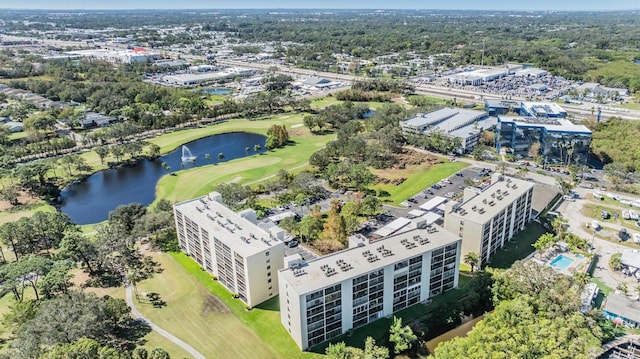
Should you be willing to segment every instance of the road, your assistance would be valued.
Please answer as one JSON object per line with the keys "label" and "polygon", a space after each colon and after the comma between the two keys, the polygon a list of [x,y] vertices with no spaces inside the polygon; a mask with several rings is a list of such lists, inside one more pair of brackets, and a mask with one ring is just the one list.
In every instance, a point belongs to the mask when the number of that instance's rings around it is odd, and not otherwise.
{"label": "road", "polygon": [[[223,65],[244,67],[264,71],[276,68],[278,73],[320,77],[341,81],[352,82],[363,77],[297,68],[287,65],[264,64],[247,61],[243,61],[218,58],[216,62]],[[415,92],[418,94],[447,99],[454,98],[469,102],[483,105],[484,99],[500,99],[505,95],[480,92],[469,89],[461,89],[430,85],[415,85]],[[602,119],[614,116],[632,120],[640,120],[640,111],[634,110],[617,109],[590,103],[582,104],[561,104],[567,111],[578,118],[592,118],[597,112],[596,107],[602,107]],[[82,42],[42,39],[35,39],[36,43],[60,47],[91,47]],[[185,54],[174,50],[158,49],[161,51],[176,58],[180,57],[189,61],[206,60],[206,56]],[[95,45],[100,45],[106,48],[123,50],[127,49],[127,44],[118,44],[104,43]],[[18,40],[35,40],[29,37],[5,36],[7,39]],[[523,98],[511,97],[515,100],[526,100]]]}
{"label": "road", "polygon": [[[587,194],[593,191],[582,188],[576,188],[575,190],[579,195],[580,199],[573,201],[565,201],[558,206],[557,210],[567,221],[570,224],[568,230],[582,238],[593,241],[594,252],[599,256],[598,264],[594,271],[593,276],[599,279],[609,287],[615,289],[621,281],[630,280],[620,273],[610,270],[608,264],[610,259],[613,254],[620,253],[624,250],[631,249],[629,247],[602,239],[595,236],[593,230],[586,227],[586,223],[591,223],[593,219],[584,215],[581,210],[585,204],[598,204],[600,203],[586,199]],[[614,223],[606,223],[606,226],[618,231],[624,227]]]}
{"label": "road", "polygon": [[192,356],[197,359],[206,359],[205,356],[200,353],[188,344],[168,332],[152,322],[145,318],[140,311],[136,308],[134,304],[132,291],[131,286],[126,286],[126,303],[131,309],[132,314],[134,318],[140,319],[150,326],[152,329],[165,338],[182,348]]}

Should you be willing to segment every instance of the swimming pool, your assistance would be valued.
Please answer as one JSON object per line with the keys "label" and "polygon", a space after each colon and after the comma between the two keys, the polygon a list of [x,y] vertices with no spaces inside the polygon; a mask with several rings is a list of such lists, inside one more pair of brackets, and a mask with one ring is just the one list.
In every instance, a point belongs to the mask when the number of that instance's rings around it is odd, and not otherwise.
{"label": "swimming pool", "polygon": [[549,264],[554,267],[558,269],[563,270],[573,263],[573,259],[566,257],[562,255],[559,255],[550,262]]}
{"label": "swimming pool", "polygon": [[586,258],[581,254],[575,254],[575,257],[579,259],[581,259]]}

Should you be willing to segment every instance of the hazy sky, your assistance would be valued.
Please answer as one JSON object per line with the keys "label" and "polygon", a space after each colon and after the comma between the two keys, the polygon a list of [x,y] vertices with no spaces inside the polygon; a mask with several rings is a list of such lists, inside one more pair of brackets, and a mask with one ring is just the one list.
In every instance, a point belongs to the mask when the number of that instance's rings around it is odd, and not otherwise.
{"label": "hazy sky", "polygon": [[498,0],[392,0],[325,0],[321,1],[289,0],[235,0],[229,1],[181,0],[17,0],[1,0],[0,8],[33,9],[169,9],[173,8],[188,9],[202,8],[206,9],[253,8],[287,8],[338,9],[345,8],[356,9],[360,8],[369,9],[474,9],[501,10],[573,10],[577,11],[590,10],[617,10],[640,9],[640,2],[636,0],[540,0],[536,1]]}

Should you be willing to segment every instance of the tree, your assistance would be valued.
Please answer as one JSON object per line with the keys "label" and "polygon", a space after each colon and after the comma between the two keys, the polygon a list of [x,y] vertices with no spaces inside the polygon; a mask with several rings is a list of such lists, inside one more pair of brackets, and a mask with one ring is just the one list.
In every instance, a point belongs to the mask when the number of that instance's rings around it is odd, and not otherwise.
{"label": "tree", "polygon": [[169,353],[165,350],[159,347],[155,347],[151,352],[149,358],[150,359],[170,359],[170,357]]}
{"label": "tree", "polygon": [[138,347],[136,348],[135,348],[132,354],[134,359],[148,359],[149,356],[147,351],[146,348],[142,347]]}
{"label": "tree", "polygon": [[535,159],[540,154],[541,144],[540,142],[536,141],[537,142],[532,142],[528,150],[528,154],[530,158],[534,158]]}
{"label": "tree", "polygon": [[97,146],[99,147],[95,147],[94,150],[100,159],[101,164],[104,164],[104,160],[108,155],[110,152],[109,148],[105,146]]}
{"label": "tree", "polygon": [[42,303],[35,317],[26,322],[19,331],[14,341],[14,348],[19,349],[19,358],[27,358],[36,357],[47,347],[59,344],[71,344],[83,338],[91,338],[102,345],[126,346],[137,341],[139,337],[143,336],[149,331],[149,327],[139,327],[145,330],[128,330],[133,323],[130,315],[130,311],[123,299],[115,299],[107,296],[99,298],[93,294],[72,291],[67,294],[64,294]]}
{"label": "tree", "polygon": [[331,239],[336,240],[346,245],[347,237],[345,224],[343,219],[340,213],[340,203],[337,201],[332,201],[330,210],[329,211],[327,219],[323,227],[323,231],[321,237],[325,239]]}
{"label": "tree", "polygon": [[116,161],[116,163],[120,163],[121,157],[124,155],[125,151],[123,147],[124,146],[112,146],[110,149],[111,154],[115,157]]}
{"label": "tree", "polygon": [[480,260],[480,255],[476,252],[469,252],[471,253],[467,253],[464,257],[464,263],[470,266],[471,267],[471,271],[473,274],[475,268],[478,264]]}
{"label": "tree", "polygon": [[628,283],[626,282],[620,282],[616,288],[618,290],[624,294],[626,296],[627,296],[629,292]]}
{"label": "tree", "polygon": [[63,258],[69,258],[81,262],[92,276],[95,272],[94,263],[96,261],[97,251],[95,244],[89,239],[89,237],[77,232],[66,234],[60,243],[58,251],[58,255]]}
{"label": "tree", "polygon": [[389,341],[394,344],[394,353],[397,354],[404,352],[411,348],[417,337],[413,332],[409,325],[402,327],[402,319],[394,316],[393,323],[389,329],[390,335]]}
{"label": "tree", "polygon": [[540,251],[544,251],[551,247],[557,240],[557,238],[554,234],[550,233],[543,233],[538,239],[532,246],[536,249]]}
{"label": "tree", "polygon": [[150,143],[152,144],[149,144],[148,153],[149,157],[154,158],[156,158],[160,156],[161,152],[161,147],[154,143]]}
{"label": "tree", "polygon": [[72,285],[71,280],[74,276],[68,272],[76,267],[73,262],[66,260],[60,260],[53,262],[52,266],[39,284],[39,286],[43,294],[47,298],[51,298],[58,294],[66,294]]}
{"label": "tree", "polygon": [[297,226],[297,230],[300,235],[302,239],[308,242],[316,239],[321,231],[323,230],[323,225],[322,221],[310,215],[305,215],[302,219]]}
{"label": "tree", "polygon": [[617,271],[622,270],[623,266],[621,259],[621,255],[620,253],[616,253],[611,256],[609,261],[609,265],[612,270]]}
{"label": "tree", "polygon": [[251,192],[249,188],[241,185],[237,183],[219,183],[214,189],[221,194],[223,203],[227,206],[235,209],[240,207],[242,203],[250,196]]}
{"label": "tree", "polygon": [[330,344],[325,351],[325,353],[329,359],[389,359],[389,352],[388,348],[375,345],[375,340],[371,337],[367,337],[365,341],[365,348],[363,349],[348,346],[343,342],[339,342],[335,344]]}
{"label": "tree", "polygon": [[127,234],[130,234],[135,226],[137,221],[145,215],[147,211],[145,206],[139,203],[130,203],[132,204],[118,206],[116,209],[110,212],[108,218],[109,224],[114,225],[121,225],[125,230]]}

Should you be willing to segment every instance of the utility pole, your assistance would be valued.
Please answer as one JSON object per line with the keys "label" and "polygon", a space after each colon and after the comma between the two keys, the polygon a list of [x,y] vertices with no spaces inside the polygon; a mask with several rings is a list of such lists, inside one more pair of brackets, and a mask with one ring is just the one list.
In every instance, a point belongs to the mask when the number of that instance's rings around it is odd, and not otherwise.
{"label": "utility pole", "polygon": [[484,64],[485,47],[485,40],[483,40],[482,45],[483,45],[482,49],[481,66],[485,65]]}

